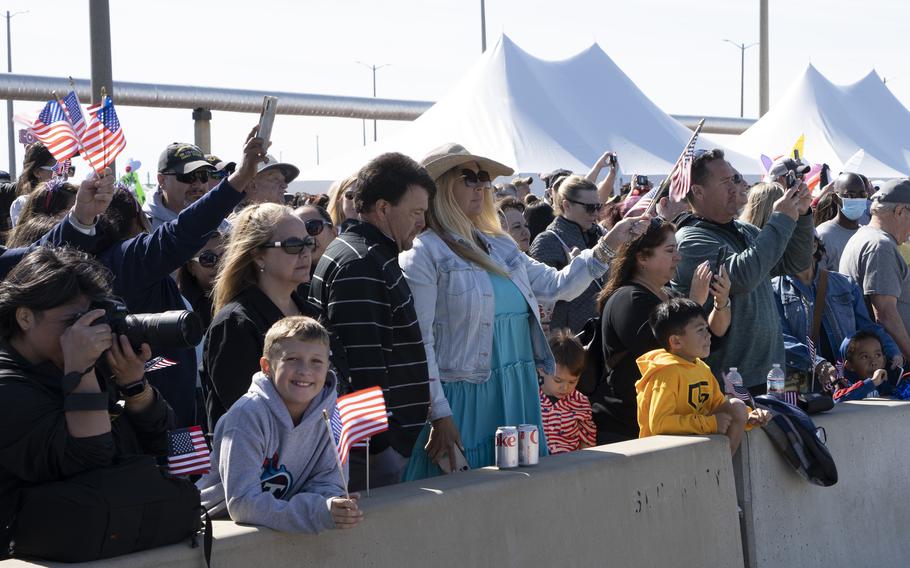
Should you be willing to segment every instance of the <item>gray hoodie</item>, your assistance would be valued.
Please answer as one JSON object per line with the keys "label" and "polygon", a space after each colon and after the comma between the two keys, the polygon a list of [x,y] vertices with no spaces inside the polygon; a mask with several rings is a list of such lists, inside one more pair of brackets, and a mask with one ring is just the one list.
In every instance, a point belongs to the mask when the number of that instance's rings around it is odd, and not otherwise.
{"label": "gray hoodie", "polygon": [[329,505],[331,498],[341,496],[345,493],[323,417],[323,408],[331,414],[336,402],[335,378],[330,372],[323,390],[310,404],[298,425],[294,426],[286,406],[271,381],[262,373],[255,374],[248,392],[231,407],[216,425],[210,472],[196,483],[202,494],[202,503],[212,516],[224,515],[225,510],[233,521],[264,526],[283,532],[317,533],[335,527]]}

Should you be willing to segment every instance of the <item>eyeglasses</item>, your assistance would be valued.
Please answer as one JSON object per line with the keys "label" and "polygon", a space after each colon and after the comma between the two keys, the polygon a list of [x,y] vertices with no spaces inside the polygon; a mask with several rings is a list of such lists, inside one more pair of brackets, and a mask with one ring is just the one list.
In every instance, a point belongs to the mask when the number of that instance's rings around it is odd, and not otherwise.
{"label": "eyeglasses", "polygon": [[602,203],[587,203],[576,201],[571,199],[565,198],[567,202],[568,201],[575,204],[583,206],[587,214],[592,214],[598,212],[602,209],[603,205]]}
{"label": "eyeglasses", "polygon": [[203,250],[198,256],[192,259],[200,264],[203,268],[214,268],[221,257],[221,255],[211,250]]}
{"label": "eyeglasses", "polygon": [[305,222],[306,231],[309,236],[314,237],[322,233],[326,227],[333,227],[332,223],[326,221],[322,219],[312,219]]}
{"label": "eyeglasses", "polygon": [[744,182],[744,179],[741,174],[737,173],[735,173],[732,177],[731,179],[733,183],[733,184],[738,185]]}
{"label": "eyeglasses", "polygon": [[353,195],[353,191],[349,190],[348,190],[344,192],[344,198],[348,200],[353,200],[354,196]]}
{"label": "eyeglasses", "polygon": [[202,170],[197,170],[192,172],[183,174],[173,174],[178,182],[186,184],[192,184],[196,180],[202,183],[207,183],[210,176],[209,172]]}
{"label": "eyeglasses", "polygon": [[282,241],[278,241],[271,243],[264,244],[259,248],[279,248],[289,255],[295,255],[300,254],[305,248],[309,252],[313,252],[316,247],[316,242],[314,238],[309,235],[306,239],[302,239],[295,237]]}
{"label": "eyeglasses", "polygon": [[469,169],[464,169],[460,172],[466,186],[473,189],[482,183],[486,184],[491,182],[490,174],[482,169],[476,173]]}

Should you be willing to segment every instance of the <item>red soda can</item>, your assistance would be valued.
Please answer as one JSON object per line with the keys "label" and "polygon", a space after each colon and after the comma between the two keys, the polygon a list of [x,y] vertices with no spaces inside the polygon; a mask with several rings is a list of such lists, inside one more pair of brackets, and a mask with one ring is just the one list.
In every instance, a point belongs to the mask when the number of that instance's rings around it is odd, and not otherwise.
{"label": "red soda can", "polygon": [[495,438],[495,464],[499,469],[516,468],[519,464],[518,432],[516,427],[512,426],[503,426],[496,429]]}
{"label": "red soda can", "polygon": [[538,429],[536,425],[528,424],[523,424],[518,426],[519,445],[519,466],[530,466],[537,465],[539,461],[539,442]]}

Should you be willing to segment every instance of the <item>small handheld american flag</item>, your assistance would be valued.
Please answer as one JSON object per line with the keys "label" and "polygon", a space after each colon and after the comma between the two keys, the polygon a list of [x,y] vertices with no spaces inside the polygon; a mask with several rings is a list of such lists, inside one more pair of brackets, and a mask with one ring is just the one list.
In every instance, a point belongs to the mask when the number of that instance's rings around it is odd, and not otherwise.
{"label": "small handheld american flag", "polygon": [[161,356],[158,356],[147,361],[144,368],[145,372],[150,372],[155,371],[172,366],[177,365],[177,361],[171,360]]}
{"label": "small handheld american flag", "polygon": [[86,125],[78,97],[72,89],[61,101],[63,110],[77,137],[81,138],[86,129]]}
{"label": "small handheld american flag", "polygon": [[120,123],[115,110],[113,101],[108,97],[104,97],[102,103],[93,105],[87,109],[89,117],[85,131],[81,137],[83,158],[87,160],[95,171],[99,172],[112,163],[116,157],[125,148],[126,143]]}
{"label": "small handheld american flag", "polygon": [[358,442],[377,434],[388,430],[388,419],[386,407],[381,387],[377,386],[347,394],[338,398],[336,411],[332,415],[332,430],[338,441],[338,449],[342,465],[347,461],[350,448]]}
{"label": "small handheld american flag", "polygon": [[681,202],[686,198],[691,186],[691,171],[697,137],[697,131],[686,147],[684,152],[673,173],[670,183],[669,198],[674,202]]}
{"label": "small handheld american flag", "polygon": [[37,139],[43,143],[58,162],[73,157],[78,151],[79,140],[66,115],[60,102],[56,100],[48,101],[31,128]]}
{"label": "small handheld american flag", "polygon": [[203,474],[208,473],[210,466],[210,452],[206,443],[204,434],[200,426],[192,426],[192,427],[168,431],[168,454],[167,461],[169,474],[174,476],[183,475]]}

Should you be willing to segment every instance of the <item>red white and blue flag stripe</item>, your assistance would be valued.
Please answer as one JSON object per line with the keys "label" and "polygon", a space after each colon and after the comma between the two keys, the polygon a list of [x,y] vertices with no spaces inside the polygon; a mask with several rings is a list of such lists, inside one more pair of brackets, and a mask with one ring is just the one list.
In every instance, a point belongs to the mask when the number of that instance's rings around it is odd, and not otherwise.
{"label": "red white and blue flag stripe", "polygon": [[38,140],[43,143],[58,162],[74,157],[79,149],[79,140],[66,115],[60,102],[56,100],[47,101],[45,106],[31,127],[31,129]]}
{"label": "red white and blue flag stripe", "polygon": [[381,387],[376,386],[348,394],[338,398],[336,407],[332,414],[331,423],[332,432],[337,442],[339,455],[342,464],[346,463],[350,449],[357,443],[384,431],[388,430],[388,420],[387,411]]}
{"label": "red white and blue flag stripe", "polygon": [[151,359],[145,363],[145,372],[149,372],[158,370],[172,366],[176,365],[178,361],[171,360],[164,357],[159,356]]}
{"label": "red white and blue flag stripe", "polygon": [[113,101],[108,97],[104,97],[102,103],[93,105],[87,109],[88,115],[88,123],[85,131],[81,137],[83,158],[87,160],[95,171],[100,171],[112,163],[116,157],[125,147],[126,143],[120,123],[115,110]]}
{"label": "red white and blue flag stripe", "polygon": [[168,431],[168,447],[167,468],[170,475],[184,475],[205,474],[210,470],[210,452],[203,432],[200,426],[192,426],[192,427]]}
{"label": "red white and blue flag stripe", "polygon": [[86,125],[77,95],[72,90],[61,100],[63,109],[77,137],[81,138],[86,129]]}

